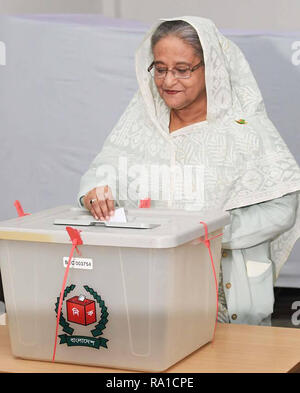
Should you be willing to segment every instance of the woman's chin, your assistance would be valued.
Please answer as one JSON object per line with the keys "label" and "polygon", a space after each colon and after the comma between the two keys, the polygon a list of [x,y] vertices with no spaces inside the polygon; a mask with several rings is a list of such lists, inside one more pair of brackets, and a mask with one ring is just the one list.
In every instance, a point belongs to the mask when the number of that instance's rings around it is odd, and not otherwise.
{"label": "woman's chin", "polygon": [[186,105],[181,103],[182,104],[177,103],[179,104],[170,103],[166,103],[166,104],[169,108],[174,110],[178,110],[182,109],[186,107]]}
{"label": "woman's chin", "polygon": [[164,99],[165,104],[171,109],[181,109],[185,107],[186,105],[185,103],[176,101],[177,100],[168,99]]}

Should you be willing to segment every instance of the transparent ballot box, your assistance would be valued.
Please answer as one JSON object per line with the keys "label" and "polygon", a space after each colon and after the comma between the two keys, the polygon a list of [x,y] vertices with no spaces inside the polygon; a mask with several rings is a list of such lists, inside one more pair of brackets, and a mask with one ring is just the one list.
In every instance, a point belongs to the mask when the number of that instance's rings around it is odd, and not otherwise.
{"label": "transparent ballot box", "polygon": [[172,209],[150,208],[126,209],[127,224],[118,226],[86,225],[83,221],[88,218],[86,210],[69,206],[60,206],[55,208],[0,222],[0,260],[9,331],[13,355],[20,358],[52,361],[59,299],[66,267],[68,262],[72,243],[66,228],[68,223],[72,223],[71,227],[79,230],[83,244],[78,246],[81,255],[74,252],[63,295],[63,300],[59,323],[55,361],[145,371],[163,371],[213,339],[216,318],[216,283],[209,251],[203,240],[205,235],[205,221],[212,255],[217,279],[219,275],[221,252],[222,230],[230,221],[229,212],[221,211],[204,214],[199,211],[184,211]]}

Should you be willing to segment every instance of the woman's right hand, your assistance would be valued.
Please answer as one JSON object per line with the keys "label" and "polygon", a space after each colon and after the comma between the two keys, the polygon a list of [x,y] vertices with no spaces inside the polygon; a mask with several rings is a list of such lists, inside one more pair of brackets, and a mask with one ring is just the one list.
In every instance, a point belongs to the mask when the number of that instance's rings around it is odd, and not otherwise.
{"label": "woman's right hand", "polygon": [[93,189],[87,193],[83,199],[84,207],[91,212],[95,219],[99,219],[102,221],[108,221],[110,217],[114,214],[115,209],[113,196],[110,188],[107,184],[106,186],[100,186]]}

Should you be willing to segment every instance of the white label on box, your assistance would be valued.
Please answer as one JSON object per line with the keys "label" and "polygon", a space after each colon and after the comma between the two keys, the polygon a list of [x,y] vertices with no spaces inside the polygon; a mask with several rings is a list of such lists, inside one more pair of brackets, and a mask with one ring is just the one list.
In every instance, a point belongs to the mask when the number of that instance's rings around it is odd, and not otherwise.
{"label": "white label on box", "polygon": [[[90,258],[72,258],[70,265],[70,268],[81,269],[88,270],[92,270],[93,268],[93,260]],[[69,257],[63,257],[63,264],[65,268],[67,267],[69,259]]]}

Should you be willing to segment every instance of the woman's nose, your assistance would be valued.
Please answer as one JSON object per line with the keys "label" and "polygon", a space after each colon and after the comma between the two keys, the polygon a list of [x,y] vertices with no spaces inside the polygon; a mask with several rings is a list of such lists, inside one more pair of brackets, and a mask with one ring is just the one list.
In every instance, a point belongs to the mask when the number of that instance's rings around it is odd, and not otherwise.
{"label": "woman's nose", "polygon": [[164,79],[164,86],[168,87],[171,86],[172,86],[177,83],[177,79],[175,78],[173,73],[172,71],[168,71]]}

